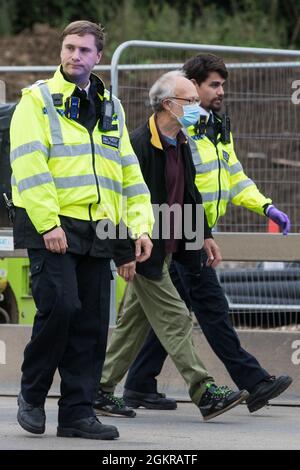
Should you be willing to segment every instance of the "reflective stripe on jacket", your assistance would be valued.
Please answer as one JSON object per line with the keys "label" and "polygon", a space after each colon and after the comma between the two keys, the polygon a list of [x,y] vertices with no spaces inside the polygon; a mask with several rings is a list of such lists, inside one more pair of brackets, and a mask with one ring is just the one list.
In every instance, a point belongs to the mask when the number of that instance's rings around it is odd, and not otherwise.
{"label": "reflective stripe on jacket", "polygon": [[195,182],[198,189],[202,196],[204,206],[209,225],[212,227],[217,223],[219,217],[225,214],[229,202],[239,206],[243,206],[259,214],[264,214],[264,210],[263,205],[272,203],[271,199],[265,197],[258,189],[254,182],[244,173],[243,168],[235,153],[232,136],[229,144],[223,144],[220,140],[220,135],[217,136],[217,146],[205,135],[199,135],[195,133],[194,127],[189,127],[188,132],[189,144],[191,149],[196,172]]}
{"label": "reflective stripe on jacket", "polygon": [[[116,130],[106,132],[99,130],[97,122],[92,134],[82,125],[64,115],[66,99],[74,92],[75,84],[66,81],[59,68],[50,80],[38,82],[31,87],[22,90],[22,98],[13,116],[11,127],[11,153],[13,202],[16,206],[25,208],[37,231],[41,233],[60,225],[59,214],[83,220],[92,220],[109,219],[118,224],[122,216],[130,229],[136,235],[146,232],[151,234],[153,223],[153,215],[149,191],[143,179],[138,161],[132,149],[126,127],[123,109],[119,100],[113,97],[115,115],[113,120]],[[52,94],[62,94],[62,101],[59,106],[54,106]],[[105,89],[105,96],[109,95]]]}

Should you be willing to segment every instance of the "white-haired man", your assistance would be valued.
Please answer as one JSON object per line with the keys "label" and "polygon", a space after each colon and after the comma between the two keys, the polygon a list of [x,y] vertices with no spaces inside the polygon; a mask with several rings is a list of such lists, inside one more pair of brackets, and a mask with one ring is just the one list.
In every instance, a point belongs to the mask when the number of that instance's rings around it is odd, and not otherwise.
{"label": "white-haired man", "polygon": [[[107,352],[98,395],[94,407],[101,413],[113,415],[135,416],[135,412],[113,395],[115,387],[125,374],[138,353],[149,331],[151,325],[187,384],[192,401],[197,405],[206,421],[236,406],[249,395],[244,391],[233,391],[226,386],[218,387],[198,357],[192,339],[192,322],[189,312],[173,285],[168,270],[168,262],[172,256],[184,264],[199,263],[199,250],[188,250],[186,244],[187,238],[178,239],[175,234],[177,228],[175,220],[170,223],[170,235],[165,240],[162,234],[164,222],[161,227],[158,238],[153,240],[152,256],[140,266],[131,261],[118,267],[118,271],[121,276],[130,281],[124,307],[124,314],[119,320],[114,331]],[[194,183],[195,171],[189,146],[185,135],[181,129],[196,123],[200,117],[199,98],[193,83],[185,78],[182,72],[176,71],[164,75],[154,83],[149,94],[154,113],[146,124],[137,129],[131,136],[132,145],[139,160],[145,181],[150,191],[152,204],[160,206],[164,204],[170,207],[176,205],[181,207],[184,221],[186,206],[192,207],[194,214],[198,211],[201,197]],[[219,249],[213,239],[204,214],[204,245],[210,265],[216,266],[221,258]]]}

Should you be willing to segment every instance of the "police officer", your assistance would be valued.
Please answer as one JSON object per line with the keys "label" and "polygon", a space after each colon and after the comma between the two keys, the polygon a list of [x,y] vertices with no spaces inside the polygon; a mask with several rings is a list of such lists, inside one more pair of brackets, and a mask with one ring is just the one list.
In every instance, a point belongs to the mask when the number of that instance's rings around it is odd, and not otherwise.
{"label": "police officer", "polygon": [[[290,231],[290,222],[288,216],[275,207],[270,199],[261,194],[254,182],[246,175],[235,153],[228,117],[222,120],[217,113],[221,108],[224,95],[224,85],[228,75],[226,67],[221,58],[211,54],[200,54],[186,62],[183,68],[187,77],[194,83],[201,101],[201,116],[197,125],[188,128],[189,140],[196,172],[196,185],[202,196],[207,219],[211,228],[216,224],[220,216],[225,215],[228,202],[242,206],[263,216],[267,216],[279,225],[285,236]],[[201,263],[196,270],[173,261],[170,272],[173,282],[195,314],[204,334],[213,350],[223,363],[238,388],[247,390],[250,394],[247,403],[249,411],[253,412],[266,405],[268,401],[283,392],[293,382],[289,376],[283,375],[276,378],[263,369],[254,356],[243,349],[229,318],[228,311],[228,304],[214,269],[206,264],[207,256],[203,250]],[[158,393],[155,377],[159,374],[167,355],[152,331],[128,374],[124,394],[125,403],[129,406],[162,409],[176,408],[176,404],[173,400]]]}
{"label": "police officer", "polygon": [[11,162],[13,173],[12,191],[16,213],[14,225],[15,247],[28,249],[32,283],[32,292],[37,308],[31,339],[25,348],[22,369],[21,391],[18,398],[18,422],[26,431],[41,435],[45,430],[45,401],[57,368],[61,378],[61,396],[59,400],[57,436],[99,439],[113,439],[119,436],[116,427],[101,424],[95,417],[92,404],[105,355],[109,317],[110,284],[111,276],[109,243],[96,237],[96,225],[99,220],[118,224],[122,213],[122,198],[127,200],[127,223],[136,239],[136,254],[138,262],[150,257],[152,244],[145,232],[151,233],[153,217],[148,188],[144,182],[137,159],[131,147],[120,102],[105,89],[102,80],[90,72],[100,62],[104,39],[102,26],[86,21],[76,21],[66,27],[62,35],[61,64],[51,79],[39,82],[24,90],[11,124]]}

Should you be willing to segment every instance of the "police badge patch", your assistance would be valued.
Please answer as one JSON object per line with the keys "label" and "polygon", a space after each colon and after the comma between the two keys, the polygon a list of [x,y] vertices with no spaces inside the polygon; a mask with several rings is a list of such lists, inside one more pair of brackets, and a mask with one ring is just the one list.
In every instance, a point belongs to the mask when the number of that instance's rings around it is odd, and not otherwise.
{"label": "police badge patch", "polygon": [[102,138],[102,143],[109,146],[116,148],[118,148],[119,144],[119,138],[117,137],[111,136],[107,136],[103,135]]}

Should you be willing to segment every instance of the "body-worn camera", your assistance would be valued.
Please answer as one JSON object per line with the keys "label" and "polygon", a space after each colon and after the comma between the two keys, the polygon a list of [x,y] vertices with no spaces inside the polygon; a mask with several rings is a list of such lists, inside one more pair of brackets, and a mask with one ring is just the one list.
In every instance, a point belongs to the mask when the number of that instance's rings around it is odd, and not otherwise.
{"label": "body-worn camera", "polygon": [[112,122],[114,114],[114,104],[112,98],[112,86],[110,86],[109,97],[109,99],[108,99],[104,97],[101,106],[101,111],[99,121],[99,129],[102,131],[108,131],[117,130],[117,125],[113,125]]}
{"label": "body-worn camera", "polygon": [[226,112],[222,115],[221,126],[221,142],[224,144],[229,144],[230,142],[230,134],[231,128],[230,123],[230,119],[229,117],[227,107],[225,111]]}

